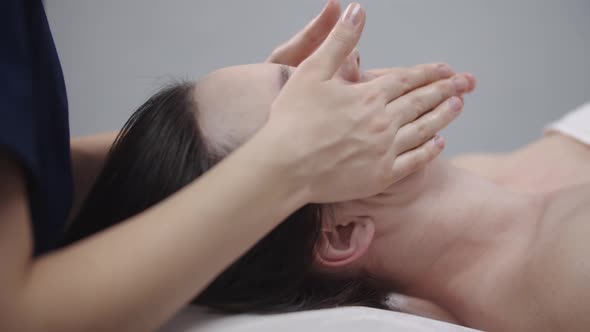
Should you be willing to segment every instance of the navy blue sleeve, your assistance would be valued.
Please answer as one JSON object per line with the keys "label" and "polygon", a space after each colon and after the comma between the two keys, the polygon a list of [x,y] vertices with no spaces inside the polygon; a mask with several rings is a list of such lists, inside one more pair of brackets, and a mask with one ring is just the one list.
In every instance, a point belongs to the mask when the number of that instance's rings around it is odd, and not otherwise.
{"label": "navy blue sleeve", "polygon": [[27,193],[33,232],[34,250],[35,255],[44,253],[54,248],[62,234],[67,221],[73,193],[70,152],[67,96],[60,63],[41,0],[0,0],[0,153],[6,153],[21,165],[26,175]]}
{"label": "navy blue sleeve", "polygon": [[37,177],[38,171],[38,164],[35,151],[33,96],[33,79],[30,41],[25,6],[25,1],[13,0],[1,0],[0,5],[0,149],[16,158],[26,170],[29,176]]}

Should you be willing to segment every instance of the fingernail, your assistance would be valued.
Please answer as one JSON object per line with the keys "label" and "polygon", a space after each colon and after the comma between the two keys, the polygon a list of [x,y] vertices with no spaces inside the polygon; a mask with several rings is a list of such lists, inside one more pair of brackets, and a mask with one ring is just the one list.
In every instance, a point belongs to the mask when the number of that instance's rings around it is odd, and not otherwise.
{"label": "fingernail", "polygon": [[437,135],[433,139],[435,145],[441,149],[443,149],[445,146],[445,140],[441,137]]}
{"label": "fingernail", "polygon": [[453,73],[452,69],[449,66],[445,64],[442,64],[438,66],[437,70],[440,76],[443,77],[450,77]]}
{"label": "fingernail", "polygon": [[451,111],[455,112],[459,112],[460,111],[462,107],[462,103],[460,99],[460,98],[453,96],[455,97],[451,97],[448,101],[448,105]]}
{"label": "fingernail", "polygon": [[457,76],[452,79],[452,83],[453,83],[457,92],[457,93],[461,93],[465,91],[467,88],[468,83],[465,78],[464,78],[460,76]]}
{"label": "fingernail", "polygon": [[360,10],[361,6],[357,3],[351,3],[347,8],[344,14],[342,19],[343,21],[347,21],[351,23],[355,26],[359,24],[360,20]]}

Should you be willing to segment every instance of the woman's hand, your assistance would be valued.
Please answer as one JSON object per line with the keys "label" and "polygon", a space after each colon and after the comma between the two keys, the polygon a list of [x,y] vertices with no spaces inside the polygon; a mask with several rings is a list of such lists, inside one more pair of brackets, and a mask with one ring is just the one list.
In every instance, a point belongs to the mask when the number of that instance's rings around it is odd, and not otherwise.
{"label": "woman's hand", "polygon": [[359,40],[365,20],[365,14],[358,4],[351,4],[324,42],[306,59],[298,67],[273,103],[269,120],[258,136],[264,137],[263,141],[275,143],[273,158],[288,168],[289,180],[302,186],[306,199],[311,202],[331,202],[373,196],[426,164],[439,154],[445,142],[434,134],[455,118],[463,104],[458,96],[474,87],[468,75],[454,76],[448,66],[441,64],[422,65],[413,68],[384,70],[376,73],[375,78],[367,82],[351,85],[332,78]]}
{"label": "woman's hand", "polygon": [[289,40],[275,49],[267,59],[266,62],[281,64],[296,67],[304,60],[315,51],[320,44],[324,41],[337,22],[340,15],[340,6],[338,0],[328,0],[321,13],[311,21],[300,31]]}

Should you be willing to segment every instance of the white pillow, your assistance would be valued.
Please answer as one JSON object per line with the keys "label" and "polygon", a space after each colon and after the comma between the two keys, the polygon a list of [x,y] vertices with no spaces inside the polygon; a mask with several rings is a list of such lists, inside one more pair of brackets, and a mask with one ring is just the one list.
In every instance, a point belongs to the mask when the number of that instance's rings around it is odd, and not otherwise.
{"label": "white pillow", "polygon": [[264,315],[249,314],[227,315],[213,312],[206,309],[193,306],[189,306],[178,314],[163,327],[159,332],[317,332],[350,332],[354,331],[389,332],[399,331],[416,332],[452,332],[475,331],[464,327],[417,316],[396,312],[363,307],[347,307],[280,314]]}

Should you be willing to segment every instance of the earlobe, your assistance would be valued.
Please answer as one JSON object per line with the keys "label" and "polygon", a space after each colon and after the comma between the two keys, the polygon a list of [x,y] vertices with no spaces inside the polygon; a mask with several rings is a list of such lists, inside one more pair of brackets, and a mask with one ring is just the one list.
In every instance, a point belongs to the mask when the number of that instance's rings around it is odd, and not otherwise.
{"label": "earlobe", "polygon": [[334,223],[323,229],[316,249],[315,258],[316,262],[319,266],[328,268],[349,266],[357,263],[362,256],[366,253],[373,239],[375,229],[373,220],[368,217],[356,217],[353,219]]}

